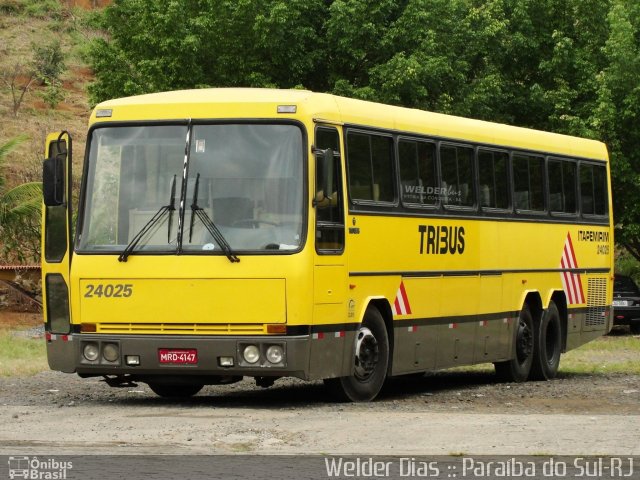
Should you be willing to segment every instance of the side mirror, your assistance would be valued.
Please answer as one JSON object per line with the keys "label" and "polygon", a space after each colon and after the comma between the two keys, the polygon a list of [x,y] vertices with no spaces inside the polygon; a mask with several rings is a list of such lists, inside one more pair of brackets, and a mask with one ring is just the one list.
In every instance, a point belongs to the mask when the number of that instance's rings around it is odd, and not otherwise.
{"label": "side mirror", "polygon": [[65,166],[67,154],[67,142],[59,138],[58,140],[50,143],[49,148],[49,157],[43,161],[43,201],[46,206],[59,206],[64,204],[65,200]]}
{"label": "side mirror", "polygon": [[320,176],[317,183],[318,183],[317,187],[320,191],[317,193],[322,193],[321,198],[317,199],[320,201],[324,199],[331,199],[334,187],[333,183],[334,177],[334,153],[332,149],[327,149],[319,152],[317,159],[318,164],[317,167],[317,171]]}

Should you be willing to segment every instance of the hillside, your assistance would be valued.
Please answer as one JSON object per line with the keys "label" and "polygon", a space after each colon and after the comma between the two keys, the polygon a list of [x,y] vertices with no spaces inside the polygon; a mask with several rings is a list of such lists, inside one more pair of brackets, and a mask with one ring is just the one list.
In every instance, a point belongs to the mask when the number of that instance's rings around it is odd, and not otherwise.
{"label": "hillside", "polygon": [[[77,169],[81,164],[86,136],[86,126],[90,111],[86,93],[86,85],[91,81],[92,73],[82,59],[82,48],[96,34],[86,23],[87,11],[50,1],[16,0],[0,0],[0,144],[21,133],[26,133],[30,138],[10,154],[4,174],[7,179],[7,188],[22,182],[40,180],[44,140],[48,132],[65,129],[70,132],[74,140],[75,164]],[[50,45],[59,42],[64,58],[65,68],[60,76],[61,82],[59,93],[61,100],[53,107],[46,102],[47,87],[36,79],[31,83],[15,116],[14,109],[15,101],[10,87],[13,82],[17,99],[29,79],[29,69],[34,59],[34,49],[38,46]]]}

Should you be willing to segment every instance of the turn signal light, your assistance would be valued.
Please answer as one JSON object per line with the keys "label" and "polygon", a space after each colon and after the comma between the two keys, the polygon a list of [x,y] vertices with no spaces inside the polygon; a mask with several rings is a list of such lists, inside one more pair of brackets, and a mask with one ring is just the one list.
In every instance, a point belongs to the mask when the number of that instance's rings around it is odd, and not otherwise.
{"label": "turn signal light", "polygon": [[286,325],[282,324],[268,324],[267,327],[267,333],[272,334],[286,334]]}

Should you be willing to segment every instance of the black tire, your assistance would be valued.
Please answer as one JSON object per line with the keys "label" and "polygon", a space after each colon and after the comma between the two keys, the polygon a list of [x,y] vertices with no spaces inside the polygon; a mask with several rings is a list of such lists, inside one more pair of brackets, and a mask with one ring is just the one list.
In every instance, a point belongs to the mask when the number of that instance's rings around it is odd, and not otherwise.
{"label": "black tire", "polygon": [[160,397],[176,399],[183,398],[188,398],[195,395],[203,388],[203,384],[170,384],[149,382],[148,385],[150,389]]}
{"label": "black tire", "polygon": [[508,361],[494,363],[497,376],[501,381],[510,382],[523,382],[528,379],[532,366],[534,355],[534,325],[532,316],[529,307],[525,304],[520,313],[515,334],[515,354],[514,358]]}
{"label": "black tire", "polygon": [[543,315],[535,329],[533,362],[529,378],[532,380],[549,380],[555,378],[558,371],[562,349],[562,331],[559,312],[554,302],[551,301],[547,310]]}
{"label": "black tire", "polygon": [[385,381],[389,362],[389,342],[386,327],[382,316],[376,307],[370,306],[366,310],[363,322],[356,335],[356,343],[354,347],[354,357],[353,372],[351,376],[325,380],[325,383],[332,394],[341,400],[357,402],[365,402],[373,400],[379,393]]}
{"label": "black tire", "polygon": [[636,335],[640,334],[640,322],[635,322],[637,323],[632,323],[629,325],[630,331],[632,334]]}

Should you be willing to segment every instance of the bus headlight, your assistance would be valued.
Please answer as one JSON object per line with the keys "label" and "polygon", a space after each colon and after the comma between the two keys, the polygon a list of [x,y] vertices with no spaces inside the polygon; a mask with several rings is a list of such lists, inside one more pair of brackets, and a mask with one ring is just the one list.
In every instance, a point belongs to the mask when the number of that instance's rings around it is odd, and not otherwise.
{"label": "bus headlight", "polygon": [[103,357],[106,361],[111,362],[115,362],[119,360],[119,349],[117,344],[108,343],[103,345],[102,352]]}
{"label": "bus headlight", "polygon": [[267,349],[266,353],[266,357],[269,362],[273,364],[278,364],[283,362],[284,358],[284,353],[283,348],[279,345],[272,345]]}
{"label": "bus headlight", "polygon": [[83,353],[85,359],[92,362],[97,360],[99,355],[99,349],[97,344],[95,343],[88,343],[84,346]]}
{"label": "bus headlight", "polygon": [[244,348],[243,355],[244,360],[249,364],[253,364],[257,363],[260,357],[260,352],[257,346],[253,345],[249,345]]}

